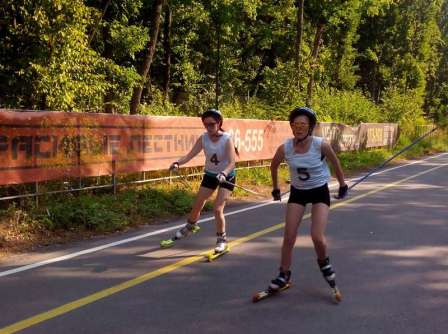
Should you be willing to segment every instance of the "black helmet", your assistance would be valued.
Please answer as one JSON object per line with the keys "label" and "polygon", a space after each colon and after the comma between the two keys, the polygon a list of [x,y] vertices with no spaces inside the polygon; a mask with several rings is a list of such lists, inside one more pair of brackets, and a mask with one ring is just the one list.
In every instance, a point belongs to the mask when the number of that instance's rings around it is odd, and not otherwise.
{"label": "black helmet", "polygon": [[215,119],[218,123],[222,124],[223,120],[223,117],[221,113],[218,109],[210,108],[209,108],[201,115],[201,119],[203,120],[208,117],[211,117]]}
{"label": "black helmet", "polygon": [[289,122],[292,123],[296,117],[301,116],[303,115],[308,117],[310,124],[310,131],[312,132],[317,123],[317,117],[314,111],[311,109],[307,107],[300,107],[293,109],[290,113],[289,118]]}

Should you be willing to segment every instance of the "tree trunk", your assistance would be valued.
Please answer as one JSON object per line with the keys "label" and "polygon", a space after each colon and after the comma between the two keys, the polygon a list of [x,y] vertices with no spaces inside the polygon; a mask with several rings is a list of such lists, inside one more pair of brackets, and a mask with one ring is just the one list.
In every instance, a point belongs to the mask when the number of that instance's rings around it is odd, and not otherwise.
{"label": "tree trunk", "polygon": [[275,59],[276,51],[272,45],[269,50],[265,50],[263,53],[261,63],[258,69],[257,70],[255,77],[251,80],[250,85],[251,89],[250,94],[251,97],[255,97],[257,94],[259,87],[260,83],[263,79],[263,72],[266,67],[274,67],[275,65]]}
{"label": "tree trunk", "polygon": [[295,60],[296,74],[295,72],[297,87],[299,83],[301,56],[301,51],[303,31],[304,16],[303,18],[304,10],[304,0],[296,0],[297,12],[296,34],[295,49]]}
{"label": "tree trunk", "polygon": [[91,43],[94,38],[97,31],[102,22],[103,18],[105,18],[106,13],[109,6],[111,2],[111,0],[105,0],[105,5],[104,3],[102,14],[95,26],[94,29],[88,39],[88,45],[89,47]]}
{"label": "tree trunk", "polygon": [[169,90],[170,78],[171,56],[171,39],[172,17],[172,13],[169,2],[168,0],[165,7],[164,37],[164,61],[165,65],[164,82],[164,101],[169,100]]}
{"label": "tree trunk", "polygon": [[141,75],[141,80],[138,84],[134,89],[133,94],[130,105],[130,114],[132,115],[138,113],[138,107],[140,103],[141,97],[145,82],[151,78],[148,75],[152,62],[156,47],[159,30],[161,13],[164,0],[155,0],[153,8],[153,13],[151,23],[150,35],[150,39],[148,43],[146,54],[142,65],[138,73]]}
{"label": "tree trunk", "polygon": [[316,30],[315,39],[314,38],[313,48],[311,60],[311,69],[310,78],[308,83],[307,92],[306,104],[308,107],[311,106],[313,86],[314,86],[314,82],[315,68],[317,65],[317,60],[319,52],[320,47],[322,43],[322,36],[325,29],[325,23],[321,22],[317,26]]}
{"label": "tree trunk", "polygon": [[[109,59],[113,59],[113,48],[110,42],[111,38],[109,25],[105,25],[102,29],[102,38],[104,45],[104,49],[102,53],[102,57]],[[93,39],[97,28],[101,26],[102,21],[108,22],[112,21],[111,13],[107,10],[112,0],[104,0],[102,15],[98,21],[96,26],[89,40],[89,46]],[[114,92],[110,87],[105,94],[103,101],[103,112],[113,114],[115,111],[115,106],[113,103],[115,96]]]}
{"label": "tree trunk", "polygon": [[216,59],[215,78],[215,108],[219,109],[219,101],[221,93],[220,72],[220,66],[221,44],[221,23],[219,15],[219,8],[221,7],[218,7],[218,12],[217,16],[215,20],[216,40],[217,40]]}
{"label": "tree trunk", "polygon": [[[107,59],[112,59],[113,53],[112,45],[111,45],[110,41],[111,35],[110,37],[110,32],[108,27],[104,27],[102,33],[103,40],[104,46],[104,50],[102,56]],[[113,102],[115,96],[114,92],[112,88],[109,88],[106,93],[103,100],[103,108],[105,113],[111,113],[111,114],[115,112],[115,108]]]}

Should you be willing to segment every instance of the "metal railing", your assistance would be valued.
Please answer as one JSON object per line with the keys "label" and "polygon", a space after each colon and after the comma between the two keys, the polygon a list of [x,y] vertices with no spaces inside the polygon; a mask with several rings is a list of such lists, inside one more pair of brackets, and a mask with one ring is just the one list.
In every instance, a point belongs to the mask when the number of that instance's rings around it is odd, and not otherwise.
{"label": "metal railing", "polygon": [[[170,182],[177,179],[195,177],[203,175],[203,172],[196,172],[194,173],[177,175],[173,175],[158,177],[145,179],[145,177],[142,179],[133,181],[119,182],[117,180],[118,175],[114,173],[110,176],[113,183],[100,185],[72,188],[39,192],[39,183],[35,182],[35,191],[32,193],[23,194],[0,197],[0,201],[4,201],[28,198],[37,198],[41,196],[52,195],[85,191],[111,188],[116,195],[119,186],[138,185],[157,182],[161,182],[165,181]],[[238,170],[270,167],[270,164],[258,164],[260,165],[245,166],[241,166],[234,168]],[[69,182],[63,182],[62,184],[67,187],[69,186]],[[142,175],[146,175],[144,171]]]}

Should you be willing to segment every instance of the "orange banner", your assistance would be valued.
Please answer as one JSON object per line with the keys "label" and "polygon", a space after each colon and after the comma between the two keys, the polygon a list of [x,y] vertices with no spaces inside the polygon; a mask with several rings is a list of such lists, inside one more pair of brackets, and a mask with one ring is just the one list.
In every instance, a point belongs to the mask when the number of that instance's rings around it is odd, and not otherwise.
{"label": "orange banner", "polygon": [[[51,112],[19,112],[11,110],[0,110],[0,185],[26,183],[65,178],[110,175],[114,173],[126,173],[167,169],[171,163],[187,153],[204,131],[200,118],[159,116],[132,116],[101,114]],[[271,159],[277,147],[287,138],[291,137],[291,132],[288,122],[259,120],[225,119],[223,127],[231,133],[240,153],[239,161]],[[316,134],[328,138],[337,149],[345,150],[359,148],[361,128],[352,128],[333,123],[320,123],[316,130]],[[204,164],[204,155],[200,154],[186,166],[200,166]],[[374,127],[382,130],[384,125]]]}

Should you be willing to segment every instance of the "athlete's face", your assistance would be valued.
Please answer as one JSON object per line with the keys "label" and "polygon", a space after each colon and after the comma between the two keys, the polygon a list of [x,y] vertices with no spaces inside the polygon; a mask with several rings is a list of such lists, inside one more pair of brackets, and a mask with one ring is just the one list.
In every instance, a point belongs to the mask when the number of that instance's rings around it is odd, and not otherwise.
{"label": "athlete's face", "polygon": [[297,117],[296,117],[292,123],[290,123],[291,127],[293,133],[296,138],[301,139],[305,138],[308,134],[310,126],[309,120],[308,117],[302,115]]}
{"label": "athlete's face", "polygon": [[203,119],[203,124],[209,134],[213,135],[219,132],[219,123],[212,117],[207,117]]}

